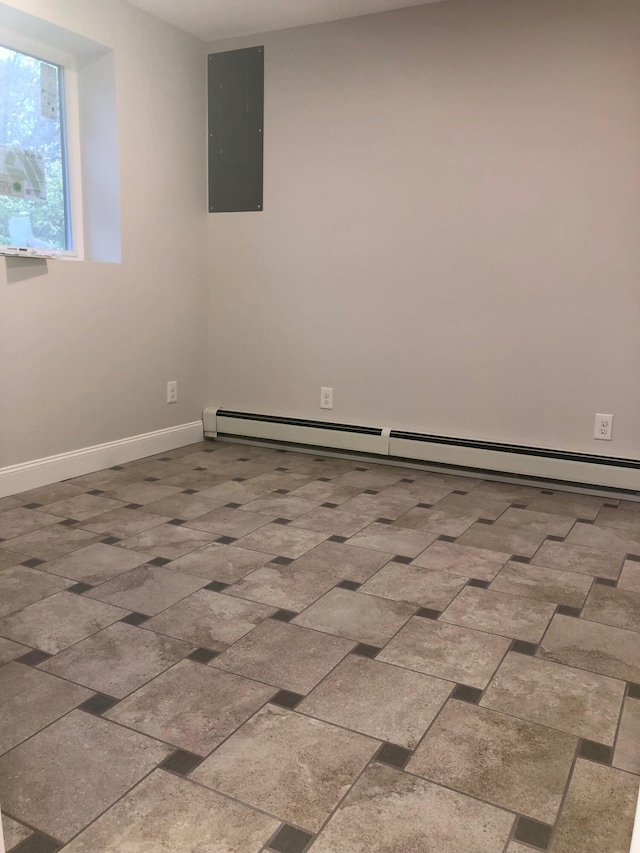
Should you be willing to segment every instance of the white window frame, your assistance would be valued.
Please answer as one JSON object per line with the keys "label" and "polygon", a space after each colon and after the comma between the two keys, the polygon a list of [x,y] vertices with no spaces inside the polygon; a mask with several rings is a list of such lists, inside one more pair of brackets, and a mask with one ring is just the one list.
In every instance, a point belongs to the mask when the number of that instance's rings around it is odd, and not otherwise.
{"label": "white window frame", "polygon": [[[62,67],[63,71],[62,77],[65,124],[63,132],[63,140],[66,150],[66,165],[68,202],[70,222],[70,232],[72,236],[72,249],[55,251],[55,257],[73,260],[84,260],[84,244],[80,126],[78,83],[78,69],[75,57],[53,46],[31,38],[20,32],[0,28],[0,44],[7,48]],[[35,249],[29,251],[29,256],[36,257],[40,254],[45,255],[52,254],[45,249],[39,251]],[[8,247],[0,245],[0,254]]]}

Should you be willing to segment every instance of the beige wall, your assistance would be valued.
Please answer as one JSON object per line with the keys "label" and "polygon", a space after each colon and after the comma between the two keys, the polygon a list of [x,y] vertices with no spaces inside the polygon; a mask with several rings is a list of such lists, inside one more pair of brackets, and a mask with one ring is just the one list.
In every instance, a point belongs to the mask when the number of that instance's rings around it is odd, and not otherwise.
{"label": "beige wall", "polygon": [[[210,299],[209,338],[209,403],[245,410],[346,421],[640,458],[640,87],[640,7],[635,0],[449,0],[444,3],[214,45],[211,50],[265,43],[265,212],[208,216]],[[614,441],[592,440],[594,413],[615,413]],[[319,411],[320,385],[335,388],[334,412]]]}
{"label": "beige wall", "polygon": [[[45,0],[14,0],[7,4],[113,48],[119,153],[122,244],[122,263],[49,261],[45,275],[33,275],[22,262],[0,260],[0,467],[198,420],[206,397],[206,260],[202,249],[206,239],[205,49],[202,43],[118,0],[49,2]],[[166,405],[166,381],[174,379],[179,382],[179,403]]]}

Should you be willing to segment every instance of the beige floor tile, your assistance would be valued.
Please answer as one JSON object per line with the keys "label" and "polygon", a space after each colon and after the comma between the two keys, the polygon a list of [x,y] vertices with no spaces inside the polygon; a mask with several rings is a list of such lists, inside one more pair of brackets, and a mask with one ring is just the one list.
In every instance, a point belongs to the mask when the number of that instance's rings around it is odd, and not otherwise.
{"label": "beige floor tile", "polygon": [[442,510],[456,511],[460,513],[472,515],[476,518],[483,518],[496,521],[509,507],[511,502],[503,500],[494,500],[486,497],[476,496],[475,491],[471,491],[467,494],[449,494],[437,503],[437,507]]}
{"label": "beige floor tile", "polygon": [[360,592],[383,597],[413,605],[443,611],[465,585],[467,579],[442,572],[428,570],[414,565],[407,565],[391,561],[361,586]]}
{"label": "beige floor tile", "polygon": [[477,521],[478,516],[467,512],[442,508],[438,504],[430,509],[418,507],[413,508],[398,518],[396,523],[400,526],[455,537],[459,536],[463,533]]}
{"label": "beige floor tile", "polygon": [[338,588],[332,590],[295,618],[295,624],[376,646],[382,646],[409,620],[415,611],[415,607],[399,602]]}
{"label": "beige floor tile", "polygon": [[581,495],[568,492],[557,492],[552,495],[540,495],[528,504],[528,510],[539,512],[564,515],[575,519],[580,518],[594,520],[605,502],[603,498],[586,495]]}
{"label": "beige floor tile", "polygon": [[105,714],[107,718],[185,750],[204,756],[208,754],[273,696],[275,688],[187,660],[178,663],[138,690]]}
{"label": "beige floor tile", "polygon": [[28,647],[22,645],[0,637],[0,666],[13,660],[30,651]]}
{"label": "beige floor tile", "polygon": [[7,751],[42,729],[77,706],[92,695],[90,691],[36,669],[16,663],[10,663],[0,669],[0,695],[2,699],[2,712],[0,716],[0,754]]}
{"label": "beige floor tile", "polygon": [[510,641],[505,638],[427,619],[416,617],[409,621],[378,655],[377,659],[445,679],[481,689],[485,688],[509,648]]}
{"label": "beige floor tile", "polygon": [[228,588],[226,592],[231,595],[265,603],[273,606],[298,612],[311,604],[335,586],[336,578],[332,573],[325,571],[314,572],[298,568],[295,563],[285,566],[271,563],[256,570]]}
{"label": "beige floor tile", "polygon": [[616,509],[603,507],[596,519],[595,524],[600,527],[609,527],[623,531],[627,530],[640,535],[640,514],[637,510],[620,508]]}
{"label": "beige floor tile", "polygon": [[293,559],[297,559],[326,539],[327,535],[322,533],[298,529],[278,524],[268,524],[238,540],[237,546]]}
{"label": "beige floor tile", "polygon": [[100,851],[135,853],[199,853],[203,850],[258,853],[279,826],[278,821],[200,786],[158,770],[142,782],[75,839],[65,849],[65,853],[96,853]]}
{"label": "beige floor tile", "polygon": [[96,691],[118,698],[122,698],[188,655],[193,649],[192,645],[173,638],[121,623],[117,623],[44,662],[40,669],[84,685]]}
{"label": "beige floor tile", "polygon": [[127,610],[136,611],[152,616],[156,614],[209,583],[207,578],[200,578],[157,566],[143,565],[102,584],[86,594],[85,598],[95,599]]}
{"label": "beige floor tile", "polygon": [[640,530],[634,530],[600,527],[594,524],[576,523],[567,538],[567,542],[571,544],[577,544],[598,549],[606,550],[615,554],[623,554],[628,553],[640,554]]}
{"label": "beige floor tile", "polygon": [[285,624],[272,620],[266,620],[214,660],[210,665],[292,691],[305,695],[340,662],[354,648],[354,643],[340,637],[335,637],[289,624]]}
{"label": "beige floor tile", "polygon": [[618,584],[619,589],[626,589],[640,594],[640,561],[625,560]]}
{"label": "beige floor tile", "polygon": [[615,767],[640,775],[640,699],[627,697],[624,703],[613,761]]}
{"label": "beige floor tile", "polygon": [[343,474],[336,478],[334,482],[351,486],[355,486],[363,490],[368,489],[377,489],[382,490],[396,483],[405,476],[405,472],[400,469],[382,466],[365,466],[363,465],[349,472]]}
{"label": "beige floor tile", "polygon": [[66,592],[59,592],[16,613],[0,620],[0,635],[12,640],[23,643],[51,654],[55,654],[120,619],[127,613],[123,610],[105,603],[89,600],[85,597]]}
{"label": "beige floor tile", "polygon": [[[331,480],[327,482],[321,481],[316,481],[310,482],[296,488],[291,492],[291,496],[299,496],[312,498],[321,502],[328,502],[343,505],[348,501],[362,492],[361,488],[345,485]],[[233,484],[236,485],[248,485],[246,484]]]}
{"label": "beige floor tile", "polygon": [[29,503],[37,503],[44,505],[76,496],[85,492],[84,488],[72,484],[68,482],[58,482],[29,490],[13,496],[17,500],[24,504]]}
{"label": "beige floor tile", "polygon": [[588,597],[582,613],[584,619],[590,620],[621,628],[625,628],[632,631],[640,631],[640,594],[629,590],[612,588],[601,584],[594,584]]}
{"label": "beige floor tile", "polygon": [[354,786],[313,846],[313,853],[353,853],[360,850],[369,853],[397,853],[401,851],[436,851],[440,853],[496,853],[503,850],[514,822],[512,814],[458,793],[379,764],[372,764]]}
{"label": "beige floor tile", "polygon": [[622,681],[547,661],[511,653],[506,658],[482,698],[480,704],[498,711],[608,745],[613,745],[625,687]]}
{"label": "beige floor tile", "polygon": [[232,583],[268,562],[272,559],[272,555],[237,547],[218,543],[211,543],[188,554],[172,562],[171,569],[197,576],[225,583]]}
{"label": "beige floor tile", "polygon": [[581,574],[514,562],[508,562],[491,584],[490,590],[508,593],[519,596],[581,608],[591,587],[592,581],[590,577]]}
{"label": "beige floor tile", "polygon": [[478,480],[471,491],[471,495],[475,498],[488,498],[492,500],[501,500],[526,504],[539,497],[539,490],[533,487],[516,484],[505,483],[494,481],[486,481]]}
{"label": "beige floor tile", "polygon": [[620,554],[579,545],[548,541],[543,543],[533,558],[532,563],[541,566],[613,579],[618,577],[622,563],[622,558]]}
{"label": "beige floor tile", "polygon": [[6,849],[9,853],[22,841],[29,837],[33,833],[30,829],[3,815],[1,818],[1,825],[0,830],[4,835],[4,841]]}
{"label": "beige floor tile", "polygon": [[291,519],[295,519],[317,508],[321,502],[315,499],[288,494],[282,495],[273,492],[248,503],[243,506],[243,511],[265,515],[272,519],[277,517]]}
{"label": "beige floor tile", "polygon": [[350,654],[297,707],[298,711],[379,739],[413,749],[442,707],[452,689],[451,683],[416,672]]}
{"label": "beige floor tile", "polygon": [[508,554],[442,541],[435,541],[424,551],[413,560],[413,564],[426,568],[450,573],[468,578],[475,578],[481,580],[492,580],[508,560]]}
{"label": "beige floor tile", "polygon": [[150,771],[170,753],[171,748],[156,741],[80,711],[75,711],[0,758],[0,797],[4,806],[13,816],[62,841],[69,840]]}
{"label": "beige floor tile", "polygon": [[252,602],[242,600],[208,590],[199,590],[173,605],[144,624],[144,628],[175,637],[205,648],[222,651],[238,639],[246,634],[274,612],[274,608]]}
{"label": "beige floor tile", "polygon": [[0,616],[5,616],[46,598],[69,587],[72,583],[67,579],[55,577],[39,570],[19,565],[4,570],[0,575]]}
{"label": "beige floor tile", "polygon": [[[144,505],[156,502],[181,492],[178,486],[169,486],[158,483],[144,482],[134,482],[130,484],[106,493],[104,497],[113,499],[124,502],[125,504],[134,503]],[[174,518],[174,514],[164,513],[160,513],[170,515]]]}
{"label": "beige floor tile", "polygon": [[458,791],[549,824],[554,824],[578,745],[577,737],[463,702],[450,701],[444,708],[409,762],[406,770]]}
{"label": "beige floor tile", "polygon": [[[391,519],[395,519],[403,515],[415,506],[417,499],[403,489],[395,492],[388,490],[384,490],[376,494],[368,494],[362,493],[352,498],[341,507],[346,511],[369,518],[371,522],[380,517]],[[404,525],[408,528],[413,525]]]}
{"label": "beige floor tile", "polygon": [[553,620],[545,636],[538,653],[543,658],[620,679],[636,682],[640,682],[640,633],[630,631],[581,619],[556,615]]}
{"label": "beige floor tile", "polygon": [[194,780],[308,830],[317,831],[378,748],[378,741],[269,704],[246,723],[190,775]]}
{"label": "beige floor tile", "polygon": [[466,587],[447,608],[439,619],[442,621],[530,642],[539,643],[555,611],[555,604],[534,600],[474,587]]}
{"label": "beige floor tile", "polygon": [[167,497],[148,503],[141,507],[141,511],[160,516],[188,520],[194,519],[219,508],[225,504],[224,500],[204,497],[202,492],[194,494],[186,494],[175,487],[164,486],[163,488],[172,489],[176,492]]}
{"label": "beige floor tile", "polygon": [[394,525],[373,523],[350,539],[350,543],[357,546],[385,552],[390,554],[406,556],[414,558],[436,539],[437,534],[412,530]]}
{"label": "beige floor tile", "polygon": [[28,559],[27,555],[0,549],[0,572],[9,567],[19,564]]}
{"label": "beige floor tile", "polygon": [[631,832],[640,779],[624,772],[589,761],[578,759],[575,768],[553,843],[553,853],[617,853],[628,853],[631,840]]}
{"label": "beige floor tile", "polygon": [[48,562],[42,566],[42,570],[59,576],[94,585],[102,583],[139,566],[151,559],[151,555],[135,553],[100,542],[96,542]]}
{"label": "beige floor tile", "polygon": [[535,534],[561,536],[566,536],[576,521],[574,517],[542,512],[537,512],[530,509],[509,508],[499,518],[499,525],[517,528]]}

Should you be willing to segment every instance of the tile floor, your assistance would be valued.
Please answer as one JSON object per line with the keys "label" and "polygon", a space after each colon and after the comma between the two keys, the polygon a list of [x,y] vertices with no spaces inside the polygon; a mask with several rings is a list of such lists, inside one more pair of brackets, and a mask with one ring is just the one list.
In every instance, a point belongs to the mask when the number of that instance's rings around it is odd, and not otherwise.
{"label": "tile floor", "polygon": [[397,853],[628,853],[640,775],[640,503],[218,442],[203,443],[0,500],[0,792],[8,851],[15,853]]}

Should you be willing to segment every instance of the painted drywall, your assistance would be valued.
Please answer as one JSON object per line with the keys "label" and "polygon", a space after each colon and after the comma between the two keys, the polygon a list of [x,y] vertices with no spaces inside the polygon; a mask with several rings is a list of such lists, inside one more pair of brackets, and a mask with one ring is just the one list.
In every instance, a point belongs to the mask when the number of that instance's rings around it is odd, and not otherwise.
{"label": "painted drywall", "polygon": [[[640,135],[640,7],[635,0],[448,0],[444,3],[210,45],[211,50],[265,44],[265,212],[209,215],[209,403],[235,409],[377,425],[640,459],[640,159],[637,152]],[[595,412],[615,414],[613,442],[597,442],[592,438]],[[334,387],[334,411],[319,410],[320,386]]]}
{"label": "painted drywall", "polygon": [[[121,262],[113,263],[61,261],[33,262],[0,259],[0,468],[197,420],[206,401],[206,210],[206,58],[203,43],[119,0],[48,2],[44,0],[12,0],[8,5],[107,46],[114,71],[121,220]],[[178,380],[179,403],[166,405],[166,381]],[[93,256],[110,253],[98,240]]]}

